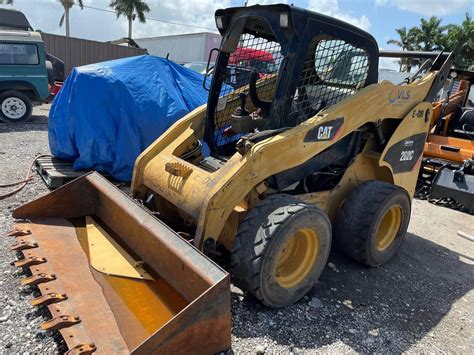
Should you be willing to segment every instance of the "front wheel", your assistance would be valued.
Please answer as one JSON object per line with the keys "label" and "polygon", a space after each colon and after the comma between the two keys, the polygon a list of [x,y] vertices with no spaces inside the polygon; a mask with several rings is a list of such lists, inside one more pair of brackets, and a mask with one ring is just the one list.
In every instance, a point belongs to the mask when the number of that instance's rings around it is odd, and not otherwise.
{"label": "front wheel", "polygon": [[307,204],[291,196],[282,194],[277,194],[267,198],[249,212],[247,216],[239,226],[231,257],[231,271],[234,283],[238,286],[252,294],[265,305],[274,308],[284,307],[301,299],[315,284],[326,264],[331,246],[331,224],[325,213],[314,205]]}
{"label": "front wheel", "polygon": [[13,91],[7,91],[0,94],[0,120],[9,123],[17,123],[26,121],[30,118],[32,111],[32,104],[30,99],[26,95],[21,92],[11,90]]}

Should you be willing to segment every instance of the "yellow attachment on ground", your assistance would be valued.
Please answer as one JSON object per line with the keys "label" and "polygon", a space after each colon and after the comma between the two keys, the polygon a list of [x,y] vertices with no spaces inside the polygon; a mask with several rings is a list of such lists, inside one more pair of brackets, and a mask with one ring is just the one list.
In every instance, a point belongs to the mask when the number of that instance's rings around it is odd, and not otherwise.
{"label": "yellow attachment on ground", "polygon": [[91,266],[96,270],[105,274],[140,279],[153,280],[153,277],[149,274],[140,266],[140,262],[134,259],[116,242],[112,238],[92,217],[86,216],[87,235],[90,259]]}
{"label": "yellow attachment on ground", "polygon": [[376,247],[378,251],[383,251],[389,248],[392,244],[396,238],[401,226],[402,222],[402,210],[399,205],[395,205],[390,208],[384,215],[378,227],[376,235]]}
{"label": "yellow attachment on ground", "polygon": [[287,288],[293,287],[301,282],[311,271],[316,262],[319,249],[319,240],[316,234],[312,229],[306,228],[299,230],[291,236],[289,240],[284,244],[280,251],[277,262],[276,271],[276,278],[280,286]]}

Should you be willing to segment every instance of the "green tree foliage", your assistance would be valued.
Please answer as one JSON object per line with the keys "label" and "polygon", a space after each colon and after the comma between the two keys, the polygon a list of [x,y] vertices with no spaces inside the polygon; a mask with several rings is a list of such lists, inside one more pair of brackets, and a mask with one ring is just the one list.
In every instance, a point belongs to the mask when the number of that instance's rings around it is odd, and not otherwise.
{"label": "green tree foliage", "polygon": [[[441,19],[435,16],[428,19],[421,19],[420,26],[412,28],[408,30],[404,27],[395,30],[400,39],[391,39],[386,44],[395,44],[403,50],[422,51],[451,51],[455,53],[454,63],[455,67],[462,69],[468,69],[468,67],[474,64],[474,22],[467,12],[465,18],[461,25],[451,24],[445,26],[441,24]],[[413,66],[420,65],[422,61],[410,59],[402,59],[400,63],[400,71],[409,71]]]}
{"label": "green tree foliage", "polygon": [[0,0],[0,4],[7,4],[7,5],[9,4],[13,4],[13,0]]}
{"label": "green tree foliage", "polygon": [[419,27],[412,28],[413,33],[415,41],[419,47],[423,51],[438,51],[443,49],[442,43],[444,39],[446,27],[441,25],[441,19],[437,18],[436,16],[432,16],[429,20],[421,19],[421,23]]}
{"label": "green tree foliage", "polygon": [[[388,41],[387,40],[387,44],[394,44],[401,48],[404,51],[415,51],[420,50],[419,46],[417,42],[415,33],[413,28],[409,30],[405,27],[403,27],[395,30],[399,36],[399,39],[392,39]],[[400,67],[399,71],[405,71],[409,72],[413,66],[419,63],[414,59],[405,58],[401,58],[399,62]]]}
{"label": "green tree foliage", "polygon": [[460,25],[449,25],[447,29],[447,33],[444,37],[443,42],[443,48],[454,52],[455,54],[454,62],[456,67],[464,69],[467,69],[474,64],[474,22],[471,16],[466,13],[465,18]]}
{"label": "green tree foliage", "polygon": [[132,38],[132,24],[137,16],[139,20],[142,24],[146,22],[145,14],[151,10],[144,0],[112,0],[110,5],[117,13],[117,18],[121,16],[125,16],[127,18],[129,26],[128,31],[128,38]]}

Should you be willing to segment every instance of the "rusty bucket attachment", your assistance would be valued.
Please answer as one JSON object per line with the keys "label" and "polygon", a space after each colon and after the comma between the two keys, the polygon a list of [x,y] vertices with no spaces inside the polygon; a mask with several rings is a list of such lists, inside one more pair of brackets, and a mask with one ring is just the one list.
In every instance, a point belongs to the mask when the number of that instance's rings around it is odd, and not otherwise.
{"label": "rusty bucket attachment", "polygon": [[59,330],[71,353],[85,354],[95,352],[107,354],[116,353],[213,353],[229,349],[231,325],[229,275],[163,223],[145,210],[97,173],[91,173],[15,210],[13,214],[14,218],[29,219],[29,223],[18,223],[10,234],[16,240],[11,249],[23,254],[24,258],[15,262],[16,266],[30,269],[32,275],[21,280],[23,285],[37,285],[42,295],[31,301],[34,306],[47,306],[53,317],[41,325],[43,330]]}

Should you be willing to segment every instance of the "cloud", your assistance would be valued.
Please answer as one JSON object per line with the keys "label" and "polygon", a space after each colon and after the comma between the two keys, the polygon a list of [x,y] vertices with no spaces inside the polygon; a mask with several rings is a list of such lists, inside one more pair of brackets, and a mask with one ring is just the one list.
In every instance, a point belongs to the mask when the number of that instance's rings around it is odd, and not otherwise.
{"label": "cloud", "polygon": [[[138,38],[141,37],[160,36],[184,33],[204,32],[217,31],[215,23],[214,14],[217,9],[231,7],[231,0],[174,0],[170,2],[161,1],[157,4],[150,2],[151,11],[147,15],[147,17],[203,27],[204,28],[196,28],[171,24],[149,20],[146,24],[134,23],[134,36]],[[125,20],[124,28],[128,28]]]}
{"label": "cloud", "polygon": [[[227,0],[175,0],[171,1],[155,0],[146,0],[152,10],[146,15],[149,20],[144,24],[140,24],[137,20],[133,24],[133,36],[136,38],[209,31],[216,31],[214,13],[216,9],[235,6],[235,1]],[[128,24],[126,19],[122,17],[118,19],[114,13],[87,8],[82,10],[75,5],[71,10],[70,17],[71,35],[75,37],[104,41],[115,39],[126,36],[128,29]],[[64,27],[59,28],[59,22],[64,10],[57,0],[14,0],[14,8],[24,12],[35,29],[40,29],[45,32],[60,34],[66,33]],[[346,21],[366,30],[370,28],[370,22],[366,16],[357,17],[341,11],[337,0],[310,0],[301,4],[311,9]],[[110,10],[109,6],[110,0],[84,0],[85,5],[106,10]],[[249,0],[248,5],[258,4],[287,3],[290,0]],[[205,28],[196,28],[151,20],[153,19],[162,20],[203,27]],[[0,5],[2,7],[12,8],[10,5]]]}
{"label": "cloud", "polygon": [[[171,1],[147,0],[151,10],[146,16],[151,19],[144,24],[140,24],[137,20],[133,24],[133,34],[135,38],[144,37],[160,36],[183,33],[204,32],[217,32],[214,17],[214,10],[231,6],[231,0],[175,0]],[[115,39],[127,36],[128,28],[128,21],[123,17],[117,19],[114,13],[87,8],[82,9],[74,5],[70,13],[70,19],[71,35],[75,37],[104,41]],[[25,13],[33,27],[46,32],[63,35],[65,31],[64,27],[59,28],[59,22],[64,10],[57,0],[15,0],[13,7],[9,5],[0,5],[4,8],[14,8]],[[84,5],[111,11],[108,5],[111,0],[85,0]],[[167,21],[204,27],[196,28],[151,20],[152,18]]]}
{"label": "cloud", "polygon": [[341,12],[339,8],[338,0],[309,0],[308,5],[308,9],[325,14],[329,16],[337,18],[341,20],[352,24],[364,30],[368,31],[370,27],[370,22],[367,16],[363,15],[360,17],[355,17],[347,13]]}
{"label": "cloud", "polygon": [[470,4],[471,4],[471,0],[375,0],[375,4],[378,6],[382,6],[389,5],[398,7],[399,9],[424,15],[430,16],[434,15],[441,16],[462,12],[460,11],[467,11]]}

